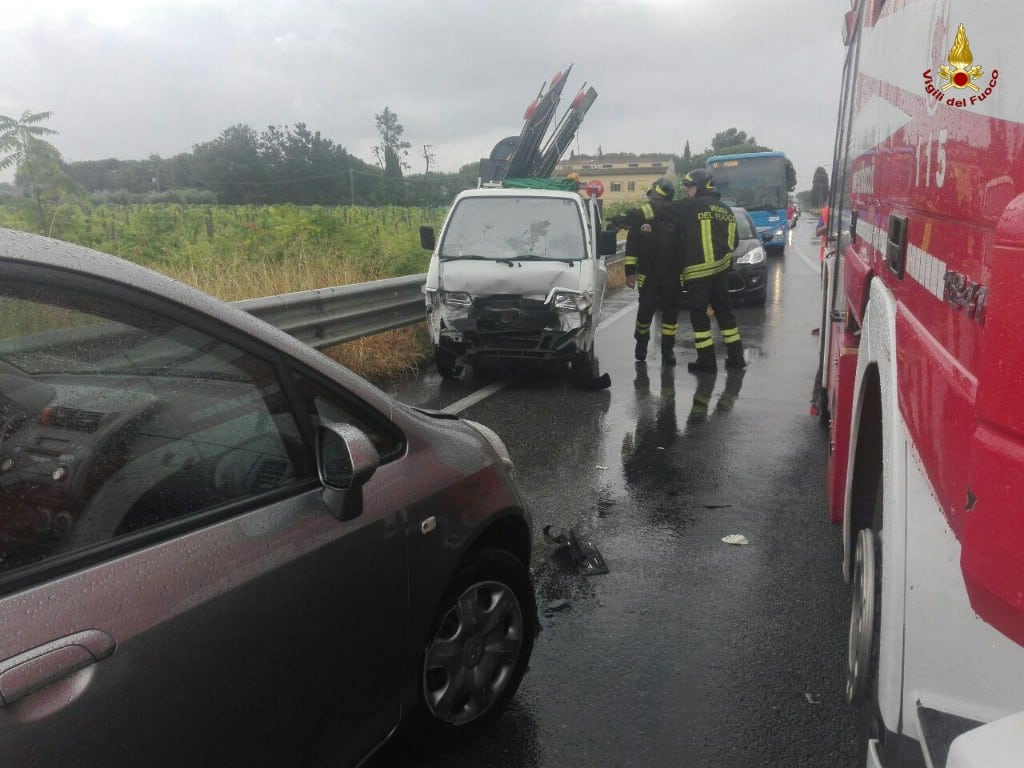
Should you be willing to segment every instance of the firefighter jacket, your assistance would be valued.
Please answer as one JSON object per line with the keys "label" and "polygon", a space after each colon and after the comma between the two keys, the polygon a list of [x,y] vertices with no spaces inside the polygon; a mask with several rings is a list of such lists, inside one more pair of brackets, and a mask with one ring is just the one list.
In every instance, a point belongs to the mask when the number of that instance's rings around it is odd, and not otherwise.
{"label": "firefighter jacket", "polygon": [[699,193],[695,196],[651,206],[655,221],[664,218],[675,222],[682,251],[682,282],[712,276],[730,269],[732,255],[737,243],[737,227],[735,217],[728,205],[723,204],[718,193]]}
{"label": "firefighter jacket", "polygon": [[631,210],[626,216],[628,227],[625,254],[624,271],[627,276],[637,275],[640,288],[650,281],[668,284],[680,279],[682,268],[681,256],[678,246],[678,227],[675,221],[667,217],[656,217],[650,204],[646,203],[639,208]]}

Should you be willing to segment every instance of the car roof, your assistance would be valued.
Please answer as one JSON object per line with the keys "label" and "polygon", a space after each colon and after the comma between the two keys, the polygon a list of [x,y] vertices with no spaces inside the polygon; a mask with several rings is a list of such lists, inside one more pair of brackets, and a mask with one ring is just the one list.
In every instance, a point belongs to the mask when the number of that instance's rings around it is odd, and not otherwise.
{"label": "car roof", "polygon": [[[738,206],[731,206],[730,207],[734,214],[738,218],[743,217],[747,219],[756,237],[757,228],[749,214],[749,212],[745,208]],[[756,239],[754,238],[745,238],[748,239]]]}
{"label": "car roof", "polygon": [[481,187],[460,192],[456,199],[475,197],[529,197],[550,198],[563,200],[567,198],[581,200],[582,196],[577,192],[566,190],[560,190],[525,188],[513,188]]}

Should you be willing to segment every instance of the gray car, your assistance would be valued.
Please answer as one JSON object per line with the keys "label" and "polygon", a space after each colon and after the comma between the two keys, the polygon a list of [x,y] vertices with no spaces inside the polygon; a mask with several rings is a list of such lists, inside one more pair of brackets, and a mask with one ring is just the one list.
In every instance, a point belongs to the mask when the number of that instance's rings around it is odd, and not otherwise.
{"label": "gray car", "polygon": [[489,726],[514,694],[527,667],[538,625],[530,575],[531,525],[503,442],[484,425],[403,406],[326,356],[239,310],[159,274],[104,254],[33,235],[0,230],[0,755],[7,766],[249,766],[356,765],[397,732],[428,746],[452,744]]}

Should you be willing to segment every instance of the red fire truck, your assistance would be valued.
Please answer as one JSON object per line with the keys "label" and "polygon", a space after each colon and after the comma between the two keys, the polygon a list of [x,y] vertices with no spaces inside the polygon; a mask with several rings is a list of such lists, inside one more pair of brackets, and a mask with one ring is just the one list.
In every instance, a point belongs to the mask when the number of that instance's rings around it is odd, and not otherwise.
{"label": "red fire truck", "polygon": [[823,265],[821,356],[812,409],[830,429],[829,514],[843,529],[844,573],[852,588],[847,697],[862,709],[864,766],[1024,766],[1024,54],[1017,39],[1021,5],[1013,0],[853,0],[842,30],[847,48],[838,116],[827,255]]}

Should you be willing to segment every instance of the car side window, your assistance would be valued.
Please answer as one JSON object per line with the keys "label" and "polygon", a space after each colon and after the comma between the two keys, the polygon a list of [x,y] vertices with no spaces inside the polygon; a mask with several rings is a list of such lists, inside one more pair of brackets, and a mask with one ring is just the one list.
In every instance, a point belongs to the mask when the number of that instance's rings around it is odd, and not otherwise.
{"label": "car side window", "polygon": [[312,477],[312,462],[270,363],[170,316],[56,280],[16,279],[0,287],[0,579],[18,569],[155,526],[260,497]]}
{"label": "car side window", "polygon": [[384,462],[397,457],[404,451],[404,437],[391,421],[368,406],[347,393],[343,394],[318,382],[310,376],[294,371],[292,375],[292,381],[300,399],[311,417],[313,430],[321,424],[337,423],[354,425],[366,434]]}

